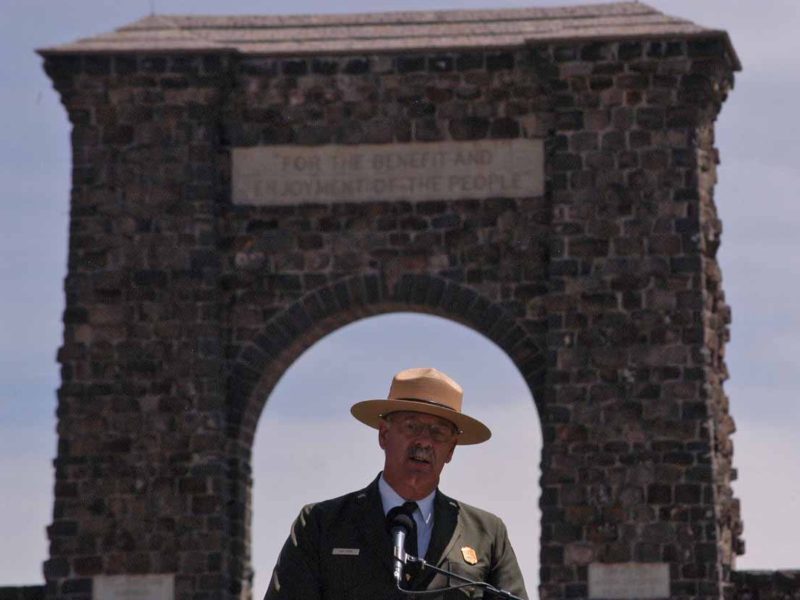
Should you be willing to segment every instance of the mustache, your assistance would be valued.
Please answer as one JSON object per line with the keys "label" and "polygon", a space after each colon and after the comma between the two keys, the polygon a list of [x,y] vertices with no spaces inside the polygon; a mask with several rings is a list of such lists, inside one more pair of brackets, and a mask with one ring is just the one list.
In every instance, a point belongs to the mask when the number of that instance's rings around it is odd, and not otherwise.
{"label": "mustache", "polygon": [[408,449],[408,458],[429,462],[433,462],[434,456],[433,449],[429,447],[426,447],[418,445],[414,445]]}

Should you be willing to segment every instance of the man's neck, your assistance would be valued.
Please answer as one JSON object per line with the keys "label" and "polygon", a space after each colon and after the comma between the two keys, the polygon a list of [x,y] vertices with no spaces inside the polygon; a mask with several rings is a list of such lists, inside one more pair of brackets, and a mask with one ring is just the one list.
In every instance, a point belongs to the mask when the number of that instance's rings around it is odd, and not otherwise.
{"label": "man's neck", "polygon": [[384,479],[396,493],[408,501],[417,501],[423,499],[435,491],[438,481],[431,485],[430,481],[424,481],[413,478],[398,481],[394,479],[384,471],[383,475]]}

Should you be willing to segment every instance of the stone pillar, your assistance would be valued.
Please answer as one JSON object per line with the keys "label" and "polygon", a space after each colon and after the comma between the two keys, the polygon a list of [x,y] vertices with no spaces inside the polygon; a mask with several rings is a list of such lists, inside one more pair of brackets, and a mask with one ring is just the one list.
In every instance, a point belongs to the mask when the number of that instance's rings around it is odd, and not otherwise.
{"label": "stone pillar", "polygon": [[221,264],[214,216],[221,176],[218,146],[219,105],[226,92],[225,56],[63,56],[48,56],[45,65],[72,122],[73,178],[64,342],[57,356],[62,366],[62,384],[58,393],[58,445],[53,521],[48,530],[52,555],[45,565],[48,598],[91,598],[93,575],[180,573],[175,582],[176,597],[191,597],[196,590],[222,597],[227,590],[227,529],[225,500],[228,488],[222,357],[222,320],[218,280]]}
{"label": "stone pillar", "polygon": [[547,79],[553,116],[552,153],[548,164],[552,209],[548,311],[550,362],[543,411],[541,598],[585,597],[590,594],[587,571],[596,563],[667,563],[672,597],[719,598],[729,577],[728,566],[739,528],[730,493],[729,419],[720,385],[725,371],[721,358],[728,320],[714,262],[719,222],[715,218],[712,198],[714,153],[709,137],[717,111],[732,76],[721,45],[687,40],[580,44],[535,48],[536,64]]}

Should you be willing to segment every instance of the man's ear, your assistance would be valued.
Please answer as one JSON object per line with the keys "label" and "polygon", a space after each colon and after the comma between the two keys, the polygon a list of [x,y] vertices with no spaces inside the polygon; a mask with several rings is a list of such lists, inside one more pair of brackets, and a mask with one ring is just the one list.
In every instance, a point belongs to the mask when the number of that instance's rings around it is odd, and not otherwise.
{"label": "man's ear", "polygon": [[379,444],[382,449],[386,449],[386,445],[387,425],[382,420],[379,424]]}
{"label": "man's ear", "polygon": [[445,464],[449,463],[451,460],[453,456],[456,445],[455,441],[449,451],[445,460]]}

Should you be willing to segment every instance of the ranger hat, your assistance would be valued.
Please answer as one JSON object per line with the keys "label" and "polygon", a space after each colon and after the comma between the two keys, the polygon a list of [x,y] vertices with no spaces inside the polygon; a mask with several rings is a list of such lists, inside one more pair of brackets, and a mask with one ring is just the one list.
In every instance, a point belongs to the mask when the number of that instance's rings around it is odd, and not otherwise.
{"label": "ranger hat", "polygon": [[453,423],[460,432],[456,444],[463,445],[482,443],[491,437],[491,431],[481,422],[461,412],[463,395],[462,387],[448,376],[434,368],[412,368],[400,372],[393,378],[387,398],[361,401],[351,406],[351,414],[363,423],[377,429],[383,417],[393,412],[406,411],[428,414],[443,418]]}

